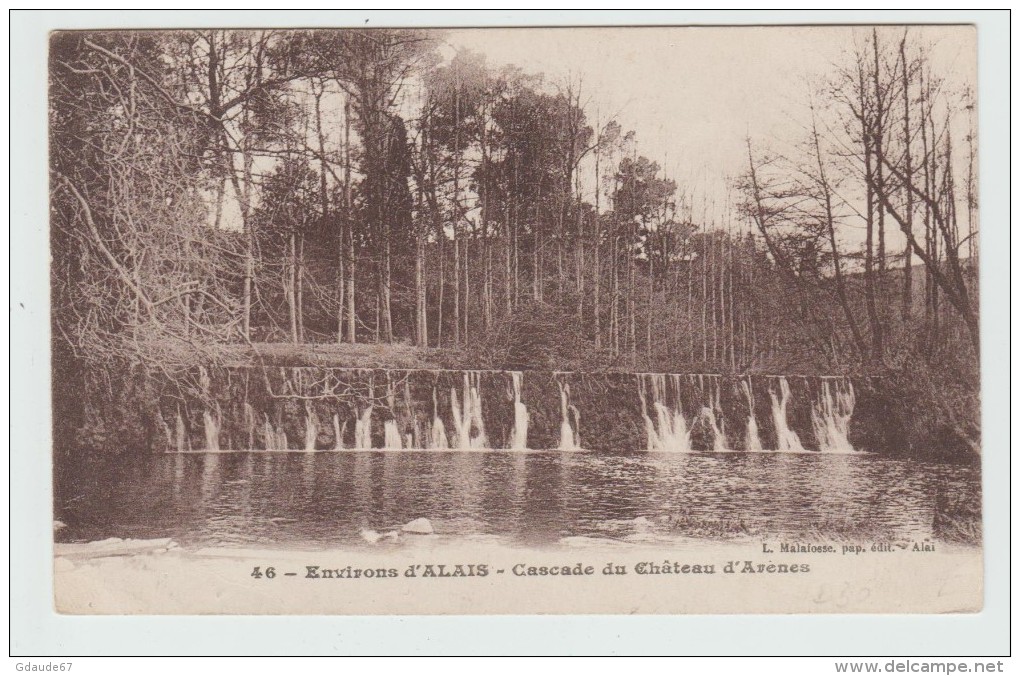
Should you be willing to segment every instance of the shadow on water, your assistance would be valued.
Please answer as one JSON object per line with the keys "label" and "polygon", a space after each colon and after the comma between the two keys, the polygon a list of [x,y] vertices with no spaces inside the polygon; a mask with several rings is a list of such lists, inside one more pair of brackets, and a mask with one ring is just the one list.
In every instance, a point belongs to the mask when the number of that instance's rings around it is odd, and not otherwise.
{"label": "shadow on water", "polygon": [[979,498],[979,467],[906,461],[864,454],[780,453],[692,453],[430,452],[379,452],[345,453],[254,453],[131,455],[83,458],[72,466],[64,465],[57,481],[56,517],[68,524],[59,534],[60,540],[92,540],[110,537],[173,537],[184,546],[263,545],[316,548],[361,544],[361,529],[386,532],[421,516],[431,520],[438,533],[461,537],[495,538],[511,544],[546,545],[568,537],[643,539],[747,537],[913,539],[931,536],[937,494]]}

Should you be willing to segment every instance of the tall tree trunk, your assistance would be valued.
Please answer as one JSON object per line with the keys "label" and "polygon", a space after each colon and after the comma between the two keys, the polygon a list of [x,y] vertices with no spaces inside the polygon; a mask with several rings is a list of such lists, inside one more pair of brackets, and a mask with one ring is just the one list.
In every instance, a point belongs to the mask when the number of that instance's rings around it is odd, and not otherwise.
{"label": "tall tree trunk", "polygon": [[729,316],[729,340],[730,362],[731,370],[736,371],[736,350],[735,352],[737,327],[735,321],[734,275],[735,267],[733,249],[733,243],[731,229],[732,223],[728,216],[727,225],[727,233],[726,246],[728,262],[727,268],[728,274]]}
{"label": "tall tree trunk", "polygon": [[[884,157],[885,116],[887,112],[885,93],[881,84],[879,49],[877,29],[873,27],[873,35],[872,42],[874,59],[872,75],[875,101],[873,147],[876,158]],[[885,223],[885,211],[879,202],[876,207],[878,244],[877,253],[877,259],[880,285],[884,288],[886,267]],[[874,178],[877,190],[884,192],[885,188],[884,173],[882,162],[876,161],[874,169]],[[884,293],[885,289],[881,287],[880,291]]]}
{"label": "tall tree trunk", "polygon": [[459,346],[461,342],[461,312],[460,279],[461,271],[460,240],[459,235],[461,223],[460,202],[460,104],[460,88],[459,81],[456,81],[454,92],[454,139],[453,182],[454,186],[452,219],[453,223],[454,259],[454,345]]}
{"label": "tall tree trunk", "polygon": [[453,243],[454,253],[454,274],[453,278],[454,292],[454,333],[453,338],[455,346],[459,346],[461,342],[461,321],[460,298],[461,271],[460,254],[460,241],[457,235],[458,226],[455,226]]}
{"label": "tall tree trunk", "polygon": [[384,340],[388,343],[393,343],[393,331],[391,301],[392,271],[392,265],[391,224],[388,218],[385,227],[384,265],[383,290],[383,318]]}
{"label": "tall tree trunk", "polygon": [[686,326],[688,334],[688,365],[693,365],[695,358],[694,324],[693,305],[693,270],[694,262],[693,249],[688,243],[688,251],[686,271],[687,290],[686,307]]}
{"label": "tall tree trunk", "polygon": [[584,265],[585,261],[584,238],[579,176],[575,176],[576,209],[575,226],[576,238],[575,261],[575,275],[577,302],[577,319],[578,323],[583,323],[585,286]]}
{"label": "tall tree trunk", "polygon": [[[511,198],[510,205],[513,211],[513,217],[512,221],[513,229],[513,305],[515,309],[519,306],[520,298],[520,205],[519,201]],[[514,185],[519,185],[519,161],[517,157],[514,158]],[[510,200],[510,190],[508,190],[507,194]]]}
{"label": "tall tree trunk", "polygon": [[873,163],[873,130],[867,108],[867,97],[862,70],[859,81],[859,91],[861,106],[861,128],[863,147],[864,171],[866,186],[865,215],[865,282],[866,304],[872,340],[870,358],[874,361],[881,359],[882,347],[882,329],[877,310],[875,295],[874,249],[875,223],[875,196],[874,187],[875,183]]}
{"label": "tall tree trunk", "polygon": [[489,202],[491,198],[491,192],[488,188],[489,174],[488,169],[489,161],[487,112],[484,103],[480,111],[481,119],[481,166],[483,179],[486,183],[480,209],[480,219],[482,243],[482,253],[484,268],[482,291],[483,317],[483,324],[486,331],[490,328],[492,322],[491,253],[489,237]]}
{"label": "tall tree trunk", "polygon": [[632,367],[636,365],[637,346],[636,329],[636,263],[633,249],[633,245],[636,240],[636,223],[632,220],[629,226],[627,255],[628,275],[627,298],[628,341],[630,347],[631,363]]}
{"label": "tall tree trunk", "polygon": [[289,311],[289,315],[291,338],[292,342],[297,344],[299,340],[297,317],[296,291],[297,267],[296,235],[293,231],[290,234],[288,242],[289,245],[286,281],[285,285]]}
{"label": "tall tree trunk", "polygon": [[513,307],[513,270],[512,263],[513,259],[511,226],[510,219],[510,204],[509,189],[505,193],[503,226],[504,232],[504,273],[505,311],[507,316],[511,315]]}
{"label": "tall tree trunk", "polygon": [[708,285],[708,237],[703,235],[702,240],[701,272],[702,290],[701,302],[702,310],[701,322],[702,326],[702,363],[707,365],[708,359]]}
{"label": "tall tree trunk", "polygon": [[464,239],[464,284],[463,307],[463,339],[465,344],[469,343],[469,308],[471,296],[470,293],[470,244],[471,238],[466,236]]}
{"label": "tall tree trunk", "polygon": [[974,102],[972,98],[968,107],[968,120],[969,132],[967,137],[968,151],[967,196],[967,231],[968,257],[972,270],[976,270],[976,258],[979,254],[974,218],[977,205],[977,200],[975,178],[975,152],[976,140],[975,136],[977,131],[974,122]]}
{"label": "tall tree trunk", "polygon": [[244,340],[247,342],[251,340],[251,320],[252,298],[252,283],[254,272],[254,243],[249,224],[247,228],[246,241],[245,270],[243,285],[243,316],[242,331]]}
{"label": "tall tree trunk", "polygon": [[652,341],[654,312],[654,299],[655,277],[654,255],[649,255],[649,270],[647,287],[646,330],[646,358],[648,363],[651,364],[652,354]]}
{"label": "tall tree trunk", "polygon": [[[910,101],[910,83],[908,62],[906,54],[906,33],[900,43],[900,59],[902,67],[903,135],[905,174],[913,181],[913,170],[911,150]],[[901,303],[901,317],[908,326],[911,319],[913,302],[912,293],[913,278],[912,267],[912,249],[909,240],[904,249],[903,284],[903,293]],[[913,237],[913,192],[906,188],[905,192],[906,203],[905,210],[907,237]]]}
{"label": "tall tree trunk", "polygon": [[425,247],[423,233],[426,216],[424,193],[424,187],[419,179],[417,183],[417,209],[415,229],[415,343],[419,348],[427,347],[428,340],[427,331],[426,302],[426,295],[424,273],[424,265]]}
{"label": "tall tree trunk", "polygon": [[348,100],[344,107],[344,203],[346,240],[346,263],[348,278],[346,286],[347,298],[347,341],[352,344],[357,343],[356,331],[355,272],[354,214],[352,196],[352,164],[350,134],[351,128],[351,107]]}
{"label": "tall tree trunk", "polygon": [[298,342],[305,342],[303,306],[304,288],[304,249],[305,237],[303,233],[298,235],[296,243],[295,277],[296,295],[296,319]]}
{"label": "tall tree trunk", "polygon": [[756,306],[753,302],[753,297],[755,286],[755,268],[757,264],[757,251],[753,235],[749,229],[748,240],[750,245],[749,257],[750,263],[748,267],[748,283],[747,285],[749,300],[751,304],[750,329],[750,359],[752,363],[757,363],[759,343],[758,342],[758,310]]}
{"label": "tall tree trunk", "polygon": [[601,296],[602,281],[601,276],[601,222],[600,199],[601,190],[600,173],[600,164],[602,139],[600,126],[600,137],[596,140],[595,151],[595,181],[593,231],[593,241],[592,245],[593,253],[593,311],[595,342],[596,349],[600,349],[602,345]]}
{"label": "tall tree trunk", "polygon": [[620,353],[620,267],[619,262],[620,240],[619,236],[613,236],[613,249],[610,253],[610,265],[612,280],[611,304],[609,315],[609,329],[612,337],[613,357],[618,357]]}
{"label": "tall tree trunk", "polygon": [[[322,230],[331,226],[330,219],[331,214],[328,190],[327,163],[325,144],[325,133],[322,120],[321,107],[321,99],[325,92],[325,85],[320,80],[318,89],[314,90],[314,109],[320,169],[319,174],[320,210]],[[337,282],[338,293],[336,342],[340,344],[343,340],[344,323],[345,279],[345,248],[344,225],[341,224],[338,238],[339,242],[337,260],[338,267]]]}
{"label": "tall tree trunk", "polygon": [[419,231],[416,236],[415,271],[416,305],[416,345],[421,348],[428,347],[427,320],[427,305],[426,288],[424,274],[424,264],[425,248],[424,239]]}
{"label": "tall tree trunk", "polygon": [[446,265],[446,237],[444,232],[438,235],[439,279],[437,305],[437,336],[436,345],[441,348],[443,344],[444,308],[446,277],[445,271]]}
{"label": "tall tree trunk", "polygon": [[536,302],[541,300],[540,267],[540,255],[541,241],[540,234],[536,232],[534,236],[533,257],[533,298]]}
{"label": "tall tree trunk", "polygon": [[[714,242],[710,242],[709,257],[708,263],[711,270],[712,280],[710,286],[712,297],[712,359],[713,369],[719,362],[719,320],[716,314],[716,308],[719,304],[719,294],[716,293],[716,278],[719,273],[719,259],[718,248]],[[713,232],[719,232],[715,228],[715,222],[712,222]],[[717,239],[713,236],[713,240]]]}
{"label": "tall tree trunk", "polygon": [[[930,113],[930,103],[926,106],[930,92],[925,86],[923,66],[919,73],[920,82],[919,87],[921,93],[920,110],[921,122],[920,126],[922,146],[922,180],[927,192],[932,182],[932,161],[928,137],[928,117]],[[932,270],[925,266],[925,320],[926,328],[930,331],[932,321],[933,297],[933,279]],[[932,257],[932,236],[931,209],[929,204],[925,201],[923,214],[924,232],[924,250],[928,256]]]}
{"label": "tall tree trunk", "polygon": [[485,265],[484,298],[484,325],[486,332],[490,329],[493,323],[493,275],[492,252],[492,245],[490,237],[486,234],[483,241],[484,245]]}
{"label": "tall tree trunk", "polygon": [[838,301],[851,332],[855,347],[859,355],[863,356],[867,354],[867,349],[848,298],[842,267],[842,261],[837,241],[831,188],[828,182],[821,150],[820,138],[813,120],[812,127],[813,142],[818,170],[819,184],[822,190],[824,214],[827,232],[832,255],[834,277]]}
{"label": "tall tree trunk", "polygon": [[[435,247],[439,279],[438,284],[438,295],[436,309],[436,347],[442,347],[443,335],[445,279],[446,252],[445,251],[446,235],[443,225],[443,219],[438,192],[436,166],[438,150],[435,146],[429,133],[431,123],[423,129],[422,148],[423,175],[427,177],[428,188],[427,199],[432,220],[431,229],[436,239]],[[427,314],[427,274],[423,271],[424,280],[422,294],[422,301],[425,305],[425,314]],[[428,324],[425,320],[425,344],[428,345]],[[426,239],[422,244],[424,261],[428,244]]]}

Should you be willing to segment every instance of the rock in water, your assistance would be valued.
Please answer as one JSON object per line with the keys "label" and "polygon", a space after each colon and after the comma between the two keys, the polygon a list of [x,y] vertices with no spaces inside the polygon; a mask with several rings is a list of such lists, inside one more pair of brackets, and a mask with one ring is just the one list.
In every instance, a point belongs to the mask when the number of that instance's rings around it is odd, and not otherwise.
{"label": "rock in water", "polygon": [[653,523],[646,517],[640,516],[632,520],[632,522],[635,532],[644,533],[652,530]]}
{"label": "rock in water", "polygon": [[379,533],[373,530],[369,529],[362,529],[360,532],[361,537],[369,543],[374,544],[379,541],[383,537]]}
{"label": "rock in water", "polygon": [[418,518],[404,525],[401,529],[404,533],[421,534],[433,534],[434,530],[430,521],[426,518]]}

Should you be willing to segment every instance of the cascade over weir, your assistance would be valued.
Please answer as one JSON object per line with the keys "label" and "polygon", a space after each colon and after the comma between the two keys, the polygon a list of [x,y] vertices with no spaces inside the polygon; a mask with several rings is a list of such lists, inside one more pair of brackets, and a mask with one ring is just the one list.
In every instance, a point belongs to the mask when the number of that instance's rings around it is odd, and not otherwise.
{"label": "cascade over weir", "polygon": [[200,396],[163,398],[161,406],[167,451],[281,450],[517,450],[693,452],[761,451],[855,453],[853,419],[857,396],[853,377],[696,374],[356,368],[307,367],[237,367],[201,368],[198,379]]}

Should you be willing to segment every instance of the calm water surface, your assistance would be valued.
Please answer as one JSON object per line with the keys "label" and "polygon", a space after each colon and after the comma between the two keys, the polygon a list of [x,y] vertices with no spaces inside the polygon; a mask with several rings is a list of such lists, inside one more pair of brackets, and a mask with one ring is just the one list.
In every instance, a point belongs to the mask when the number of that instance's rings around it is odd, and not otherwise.
{"label": "calm water surface", "polygon": [[56,517],[68,524],[56,536],[62,541],[85,541],[109,537],[138,538],[172,537],[183,546],[278,546],[311,549],[365,544],[359,533],[363,528],[385,531],[419,517],[429,518],[441,535],[493,538],[510,544],[544,546],[572,536],[651,541],[682,537],[715,538],[774,536],[791,538],[856,537],[905,540],[931,536],[936,493],[979,496],[978,467],[899,460],[870,455],[747,453],[697,454],[513,452],[401,452],[131,455],[83,460],[74,468],[64,465],[56,483]]}

